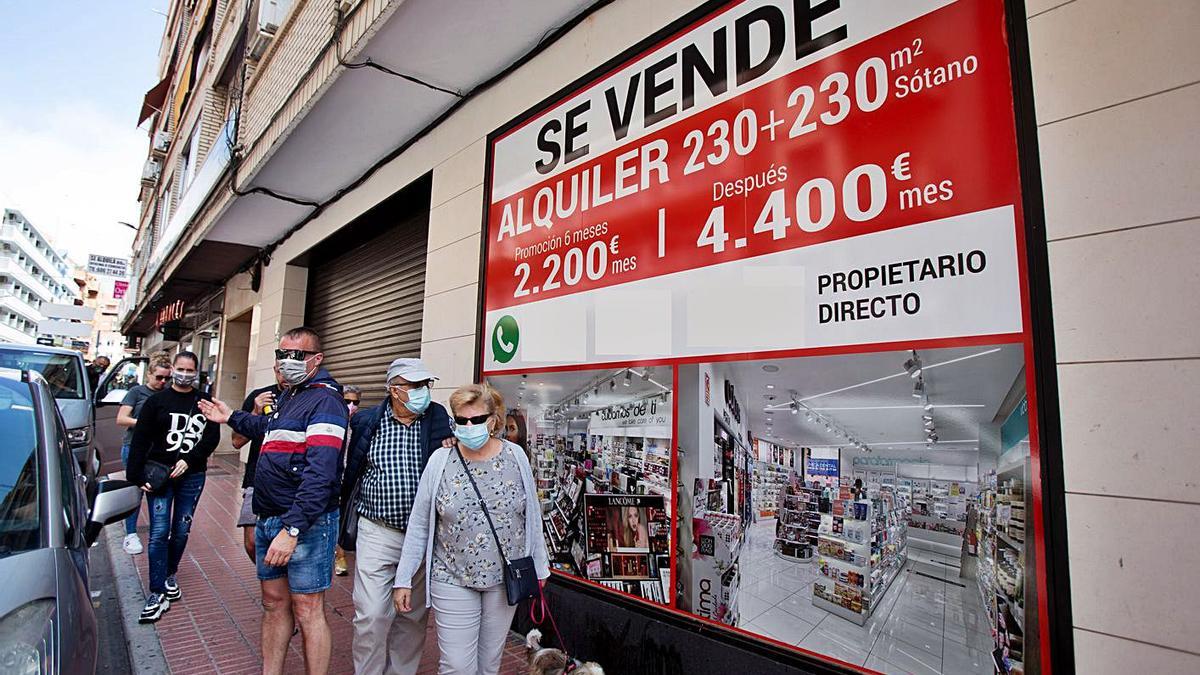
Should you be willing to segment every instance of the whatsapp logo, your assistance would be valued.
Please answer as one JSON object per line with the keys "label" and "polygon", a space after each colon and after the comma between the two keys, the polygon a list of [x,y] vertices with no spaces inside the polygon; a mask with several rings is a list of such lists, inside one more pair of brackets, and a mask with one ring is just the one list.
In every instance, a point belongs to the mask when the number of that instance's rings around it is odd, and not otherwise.
{"label": "whatsapp logo", "polygon": [[505,315],[499,319],[493,330],[492,341],[493,358],[499,363],[507,363],[513,359],[517,350],[520,334],[516,320],[510,315]]}

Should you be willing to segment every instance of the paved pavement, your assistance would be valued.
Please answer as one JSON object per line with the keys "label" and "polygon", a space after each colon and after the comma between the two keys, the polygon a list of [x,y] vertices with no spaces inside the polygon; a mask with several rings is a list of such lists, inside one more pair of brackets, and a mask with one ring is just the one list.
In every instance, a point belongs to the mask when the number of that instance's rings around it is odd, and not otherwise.
{"label": "paved pavement", "polygon": [[[243,549],[241,532],[234,526],[240,506],[240,468],[237,454],[214,456],[177,578],[184,596],[154,625],[133,624],[127,628],[130,645],[157,633],[168,668],[173,675],[258,673],[261,669],[260,632],[261,609],[259,584],[255,576],[255,568]],[[335,578],[334,586],[326,594],[328,619],[333,633],[332,673],[353,673],[351,650],[353,634],[352,575]],[[130,581],[135,578],[128,559],[133,560],[137,581],[144,592],[147,586],[147,555],[127,556],[118,545],[111,547],[115,572]],[[510,636],[500,673],[511,674],[527,672],[526,655],[517,637]],[[431,620],[420,673],[436,673],[438,650]],[[285,670],[289,673],[303,673],[302,642],[298,635],[291,643]],[[144,544],[148,530],[144,508],[138,529]],[[106,535],[119,542],[122,525],[113,524]],[[135,618],[140,606],[129,608],[126,601],[123,610],[127,617],[131,608]],[[134,656],[134,670],[141,672],[155,672],[145,670]]]}

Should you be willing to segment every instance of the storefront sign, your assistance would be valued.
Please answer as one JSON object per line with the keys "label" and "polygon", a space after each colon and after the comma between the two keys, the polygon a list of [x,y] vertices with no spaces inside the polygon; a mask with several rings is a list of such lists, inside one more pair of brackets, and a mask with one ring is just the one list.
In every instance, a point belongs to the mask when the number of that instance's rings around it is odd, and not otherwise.
{"label": "storefront sign", "polygon": [[161,307],[157,312],[155,326],[160,328],[163,324],[183,318],[185,311],[185,304],[183,300],[178,300]]}
{"label": "storefront sign", "polygon": [[129,282],[118,280],[114,282],[113,293],[113,298],[119,300],[124,298],[129,287]]}
{"label": "storefront sign", "polygon": [[635,436],[649,438],[671,438],[671,407],[669,402],[655,397],[623,405],[602,409],[592,413],[589,418],[588,433],[592,435],[621,436]]}
{"label": "storefront sign", "polygon": [[89,254],[87,266],[87,272],[94,275],[115,277],[124,279],[128,276],[128,259],[105,256],[94,254]]}

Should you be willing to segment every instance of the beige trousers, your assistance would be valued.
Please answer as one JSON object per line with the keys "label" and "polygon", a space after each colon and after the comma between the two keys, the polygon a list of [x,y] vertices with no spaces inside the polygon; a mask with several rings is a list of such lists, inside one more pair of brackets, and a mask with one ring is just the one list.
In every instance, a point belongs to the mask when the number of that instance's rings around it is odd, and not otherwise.
{"label": "beige trousers", "polygon": [[359,675],[412,675],[417,672],[424,646],[428,616],[425,604],[425,573],[423,566],[413,578],[412,610],[397,617],[392,600],[392,588],[404,541],[404,533],[360,517],[356,545],[353,602],[355,608],[353,654],[355,673]]}

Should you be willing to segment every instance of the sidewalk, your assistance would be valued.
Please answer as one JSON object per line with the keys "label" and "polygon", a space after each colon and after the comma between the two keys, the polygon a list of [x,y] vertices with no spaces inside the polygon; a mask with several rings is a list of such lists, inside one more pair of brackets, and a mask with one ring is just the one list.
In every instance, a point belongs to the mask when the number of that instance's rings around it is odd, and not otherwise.
{"label": "sidewalk", "polygon": [[[135,625],[133,631],[156,631],[172,674],[215,673],[223,675],[261,672],[260,629],[261,610],[259,585],[254,566],[243,550],[241,531],[234,526],[240,506],[240,466],[236,454],[213,456],[190,536],[188,546],[177,576],[184,596],[154,625]],[[330,673],[353,673],[351,653],[353,634],[352,574],[335,578],[333,587],[326,593],[327,613],[334,639]],[[147,555],[128,556],[115,547],[114,574],[131,574],[129,559],[134,559],[138,581],[144,591],[147,585]],[[511,635],[500,673],[509,674],[526,672],[526,655],[521,642]],[[438,653],[432,618],[419,673],[436,673]],[[303,673],[302,642],[298,635],[291,642],[286,665],[287,673]],[[148,529],[144,507],[138,530],[144,544]]]}

